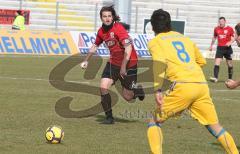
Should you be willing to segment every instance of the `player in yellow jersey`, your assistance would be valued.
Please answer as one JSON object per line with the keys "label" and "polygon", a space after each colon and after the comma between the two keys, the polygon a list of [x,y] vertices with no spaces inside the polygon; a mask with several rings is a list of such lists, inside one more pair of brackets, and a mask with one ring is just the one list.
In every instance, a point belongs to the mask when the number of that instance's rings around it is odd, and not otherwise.
{"label": "player in yellow jersey", "polygon": [[[188,38],[177,32],[171,31],[171,18],[169,13],[161,9],[154,11],[151,17],[151,24],[156,36],[149,42],[148,47],[152,56],[153,64],[153,73],[154,79],[155,97],[157,105],[158,106],[152,119],[150,120],[147,133],[150,146],[152,153],[157,154],[162,154],[162,141],[163,139],[161,129],[162,123],[170,117],[177,115],[187,109],[190,111],[192,117],[197,120],[208,129],[211,134],[219,141],[227,153],[232,154],[238,154],[238,150],[232,137],[219,123],[215,108],[209,93],[209,89],[201,68],[206,62],[196,45]],[[161,90],[164,78],[169,80],[174,83],[171,89],[164,94]],[[165,71],[161,71],[164,66],[166,66]]]}

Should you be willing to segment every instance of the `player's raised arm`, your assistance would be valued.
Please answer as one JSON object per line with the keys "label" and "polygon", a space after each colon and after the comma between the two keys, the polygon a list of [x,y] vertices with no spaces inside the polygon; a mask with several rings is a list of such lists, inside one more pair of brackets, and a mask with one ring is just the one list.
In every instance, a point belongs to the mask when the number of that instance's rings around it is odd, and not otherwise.
{"label": "player's raised arm", "polygon": [[205,65],[206,64],[206,60],[205,59],[200,52],[198,46],[197,48],[196,44],[194,44],[194,49],[196,61],[196,63],[200,65],[201,67]]}
{"label": "player's raised arm", "polygon": [[230,29],[230,33],[231,37],[230,41],[226,43],[226,46],[230,47],[235,40],[234,31],[233,29]]}
{"label": "player's raised arm", "polygon": [[160,109],[164,101],[162,101],[163,97],[162,93],[161,93],[164,80],[165,76],[166,66],[166,61],[164,56],[162,52],[158,52],[161,51],[161,47],[159,46],[157,41],[153,40],[149,42],[148,45],[149,52],[150,52],[152,56],[153,66],[153,71],[154,83],[155,99],[156,103]]}
{"label": "player's raised arm", "polygon": [[91,48],[90,48],[88,53],[84,60],[80,65],[82,69],[86,69],[88,65],[88,61],[97,50],[97,47],[94,43]]}
{"label": "player's raised arm", "polygon": [[126,67],[131,55],[132,50],[132,46],[129,44],[126,46],[125,47],[124,56],[121,67],[120,74],[121,76],[125,76],[127,72],[126,71]]}
{"label": "player's raised arm", "polygon": [[118,30],[116,34],[116,35],[118,38],[121,44],[124,48],[124,56],[122,62],[120,72],[120,74],[123,78],[126,74],[127,76],[126,68],[131,56],[133,47],[132,46],[132,41],[128,33],[126,28],[122,25],[124,24],[118,24],[117,29],[118,27]]}
{"label": "player's raised arm", "polygon": [[214,29],[214,34],[212,38],[212,40],[210,46],[209,51],[212,51],[213,47],[214,44],[217,38],[216,29]]}
{"label": "player's raised arm", "polygon": [[102,37],[100,36],[102,33],[101,28],[100,28],[97,33],[97,34],[96,38],[95,43],[92,44],[91,48],[90,48],[88,53],[86,57],[82,63],[80,64],[82,69],[86,69],[88,65],[88,61],[92,56],[92,55],[96,53],[98,47],[103,41]]}
{"label": "player's raised arm", "polygon": [[233,36],[231,36],[231,40],[225,44],[227,45],[225,46],[229,46],[228,47],[232,45],[232,44],[235,40],[235,37]]}

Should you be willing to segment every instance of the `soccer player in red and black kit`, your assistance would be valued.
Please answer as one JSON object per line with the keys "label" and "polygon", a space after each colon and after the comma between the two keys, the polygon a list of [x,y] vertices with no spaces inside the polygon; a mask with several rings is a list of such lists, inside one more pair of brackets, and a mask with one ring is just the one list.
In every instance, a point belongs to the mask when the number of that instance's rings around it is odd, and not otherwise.
{"label": "soccer player in red and black kit", "polygon": [[214,31],[214,35],[212,39],[211,45],[209,50],[212,51],[213,45],[214,44],[216,39],[218,40],[217,51],[216,50],[215,60],[214,73],[214,77],[210,77],[210,81],[215,82],[217,82],[218,81],[219,67],[223,57],[225,57],[228,67],[228,79],[232,79],[233,71],[232,57],[231,56],[233,52],[231,45],[234,41],[234,31],[232,27],[228,26],[226,26],[226,20],[224,17],[220,17],[219,20],[219,26],[215,27]]}
{"label": "soccer player in red and black kit", "polygon": [[101,78],[100,84],[101,98],[101,102],[106,115],[106,119],[102,122],[105,124],[114,124],[114,119],[112,115],[111,102],[111,97],[108,90],[117,80],[120,80],[122,87],[122,95],[125,100],[129,101],[138,97],[142,101],[145,96],[144,92],[141,86],[136,86],[137,76],[137,64],[138,60],[136,50],[135,50],[131,39],[126,30],[121,23],[119,23],[120,20],[115,11],[112,5],[108,7],[103,7],[100,11],[100,17],[102,21],[102,27],[98,30],[95,42],[90,49],[88,54],[85,59],[81,64],[81,68],[87,68],[89,58],[96,52],[99,45],[104,42],[108,47],[110,51],[110,58],[106,65]]}

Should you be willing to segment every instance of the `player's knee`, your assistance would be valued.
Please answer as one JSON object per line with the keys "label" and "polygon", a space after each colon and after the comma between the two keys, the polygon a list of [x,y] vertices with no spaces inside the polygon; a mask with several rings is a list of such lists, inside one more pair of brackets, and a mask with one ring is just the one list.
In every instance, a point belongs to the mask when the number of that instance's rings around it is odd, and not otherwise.
{"label": "player's knee", "polygon": [[229,68],[233,68],[233,64],[232,63],[228,63],[228,66]]}
{"label": "player's knee", "polygon": [[100,87],[101,96],[102,95],[108,94],[108,89],[104,87]]}
{"label": "player's knee", "polygon": [[215,65],[218,65],[218,67],[221,63],[221,58],[220,60],[219,58],[215,60]]}
{"label": "player's knee", "polygon": [[122,94],[123,98],[127,101],[128,101],[128,102],[132,100],[134,96],[134,93],[132,91],[124,90],[123,89]]}
{"label": "player's knee", "polygon": [[131,101],[133,97],[134,96],[127,95],[123,95],[123,98],[127,101]]}

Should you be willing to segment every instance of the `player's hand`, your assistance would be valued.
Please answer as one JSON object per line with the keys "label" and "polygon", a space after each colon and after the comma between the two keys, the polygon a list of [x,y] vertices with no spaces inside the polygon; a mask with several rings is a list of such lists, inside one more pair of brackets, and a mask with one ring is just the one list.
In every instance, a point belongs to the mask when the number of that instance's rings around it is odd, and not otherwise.
{"label": "player's hand", "polygon": [[227,48],[228,47],[231,46],[232,43],[230,42],[232,41],[226,43]]}
{"label": "player's hand", "polygon": [[155,98],[157,106],[161,109],[163,104],[163,96],[162,92],[156,92],[155,94]]}
{"label": "player's hand", "polygon": [[211,45],[209,48],[209,51],[212,51],[213,47]]}
{"label": "player's hand", "polygon": [[230,80],[230,79],[225,82],[226,87],[230,89],[234,89],[238,87],[239,86],[239,82],[238,81]]}
{"label": "player's hand", "polygon": [[127,67],[121,67],[120,72],[120,76],[123,78],[127,75],[126,68]]}
{"label": "player's hand", "polygon": [[82,69],[86,69],[88,65],[88,61],[83,61],[80,65]]}

